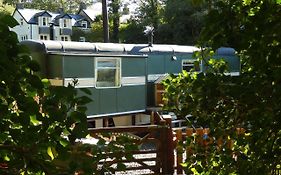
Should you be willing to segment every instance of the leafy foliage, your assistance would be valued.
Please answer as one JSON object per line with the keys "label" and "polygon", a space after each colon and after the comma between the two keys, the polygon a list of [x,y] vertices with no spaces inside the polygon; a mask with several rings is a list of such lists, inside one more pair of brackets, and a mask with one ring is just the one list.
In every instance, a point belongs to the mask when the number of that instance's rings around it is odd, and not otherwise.
{"label": "leafy foliage", "polygon": [[[278,15],[281,11],[281,5],[275,1],[257,1],[253,0],[247,1],[224,0],[213,3],[206,18],[205,26],[200,39],[200,45],[215,49],[221,46],[229,46],[235,48],[242,61],[240,76],[232,77],[223,73],[225,70],[225,64],[220,62],[206,61],[205,51],[196,55],[199,59],[209,63],[209,66],[214,68],[204,73],[184,72],[175,78],[173,76],[165,81],[166,91],[167,108],[176,112],[178,115],[183,117],[188,114],[192,115],[200,126],[211,128],[208,139],[210,144],[203,146],[190,139],[184,146],[191,147],[193,151],[190,157],[186,161],[184,165],[187,173],[201,174],[269,174],[281,161],[280,155],[281,151],[280,146],[281,135],[280,104],[281,97],[280,76],[280,40],[281,34],[279,28],[281,24]],[[242,128],[246,130],[244,134],[238,133],[236,128]]]}
{"label": "leafy foliage", "polygon": [[120,15],[121,17],[119,10],[120,12],[120,7],[121,3],[120,0],[112,0],[112,1],[109,6],[110,8],[110,19],[111,19],[113,24],[112,25],[113,29],[112,30],[112,36],[111,38],[112,42],[119,42],[119,28],[120,22],[119,24]]}
{"label": "leafy foliage", "polygon": [[[86,109],[85,105],[92,100],[85,96],[78,96],[77,89],[70,85],[68,87],[50,86],[48,80],[39,78],[35,73],[40,70],[39,65],[30,58],[27,48],[19,44],[15,33],[10,31],[8,27],[14,27],[17,23],[14,18],[8,15],[0,14],[0,50],[1,56],[0,63],[0,109],[1,113],[0,117],[0,174],[73,174],[77,173],[92,174],[94,173],[99,174],[105,167],[96,168],[98,163],[105,155],[105,149],[109,152],[120,151],[120,149],[131,145],[130,139],[120,139],[115,142],[110,142],[106,143],[101,137],[97,145],[82,144],[78,144],[77,140],[84,138],[89,134],[87,124],[87,117],[85,114]],[[83,90],[88,95],[89,91]]]}
{"label": "leafy foliage", "polygon": [[207,11],[207,3],[202,3],[196,4],[195,2],[194,4],[192,0],[167,0],[166,3],[164,13],[164,24],[166,24],[168,31],[170,35],[169,35],[165,37],[169,37],[170,43],[185,44],[190,44],[194,45],[199,36],[200,33],[203,25],[203,18]]}
{"label": "leafy foliage", "polygon": [[150,26],[154,28],[154,39],[155,43],[172,44],[195,44],[195,42],[198,38],[202,28],[203,22],[203,17],[206,13],[208,8],[207,3],[194,3],[193,0],[168,0],[164,1],[160,0],[150,0],[148,1],[141,1],[141,3],[135,18],[130,20],[128,23],[127,28],[124,28],[121,32],[121,41],[133,43],[146,43],[148,39],[144,35],[144,31],[146,26]]}

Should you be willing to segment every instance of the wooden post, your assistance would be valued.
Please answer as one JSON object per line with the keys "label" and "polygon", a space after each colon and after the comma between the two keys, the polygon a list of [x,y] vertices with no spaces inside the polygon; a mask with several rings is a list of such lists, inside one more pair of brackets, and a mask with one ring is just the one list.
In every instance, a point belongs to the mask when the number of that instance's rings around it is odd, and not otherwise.
{"label": "wooden post", "polygon": [[196,131],[196,136],[197,134],[196,141],[199,145],[203,146],[203,136],[204,132],[203,134],[203,128],[197,128]]}
{"label": "wooden post", "polygon": [[[183,160],[183,148],[181,147],[177,147],[176,156],[177,161],[176,159],[177,174],[183,174],[183,170],[181,164]],[[178,129],[180,130],[176,130],[176,134],[177,140],[178,142],[182,141],[182,129]]]}
{"label": "wooden post", "polygon": [[162,151],[163,157],[162,162],[163,160],[162,169],[162,174],[173,174],[174,172],[174,150],[173,135],[173,131],[171,127],[171,117],[165,117],[163,122],[161,119],[162,126],[165,122],[166,124],[163,130],[162,145]]}
{"label": "wooden post", "polygon": [[135,114],[131,116],[133,117],[131,118],[132,120],[132,124],[133,126],[136,125],[136,115]]}
{"label": "wooden post", "polygon": [[186,137],[191,137],[193,133],[193,130],[195,129],[191,128],[186,128]]}
{"label": "wooden post", "polygon": [[109,125],[109,123],[108,118],[104,118],[103,121],[103,127],[108,127]]}
{"label": "wooden post", "polygon": [[[193,128],[186,128],[186,137],[192,137],[194,130]],[[186,155],[187,157],[192,155],[193,151],[191,147],[192,146],[188,146],[186,149]]]}
{"label": "wooden post", "polygon": [[[167,146],[167,152],[168,164],[167,169],[168,167],[168,174],[173,174],[174,172],[174,147],[173,138],[174,134],[173,136],[173,131],[171,127],[170,126],[167,130],[168,134],[167,135],[167,141],[168,139]],[[171,123],[170,124],[171,126]]]}

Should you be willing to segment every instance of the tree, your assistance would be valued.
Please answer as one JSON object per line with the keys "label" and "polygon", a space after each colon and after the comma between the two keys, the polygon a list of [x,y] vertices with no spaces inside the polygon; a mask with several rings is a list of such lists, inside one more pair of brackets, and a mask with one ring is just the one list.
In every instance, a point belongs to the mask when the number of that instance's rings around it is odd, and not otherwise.
{"label": "tree", "polygon": [[57,86],[50,86],[48,80],[39,78],[36,73],[40,69],[38,64],[33,60],[25,47],[19,44],[15,33],[8,30],[18,24],[11,15],[5,15],[0,13],[0,51],[1,55],[0,63],[0,108],[1,114],[0,121],[0,174],[18,175],[19,174],[40,174],[44,175],[85,173],[86,174],[100,174],[103,172],[112,170],[106,165],[99,168],[96,166],[100,160],[109,157],[103,152],[125,152],[125,148],[130,148],[131,143],[129,138],[120,137],[113,141],[107,144],[103,138],[99,138],[96,145],[82,144],[77,143],[77,139],[85,138],[89,134],[87,124],[86,108],[85,105],[92,100],[87,97],[91,91],[82,88],[80,93],[71,85],[67,87]]}
{"label": "tree", "polygon": [[[270,174],[275,167],[280,165],[281,159],[280,155],[281,151],[281,112],[280,103],[281,99],[280,82],[281,77],[280,38],[281,34],[279,28],[281,24],[278,16],[281,12],[281,6],[279,1],[257,1],[253,0],[245,1],[226,0],[213,3],[206,18],[205,26],[200,37],[200,45],[215,50],[221,46],[229,46],[235,48],[242,62],[240,76],[234,77],[224,74],[226,70],[220,66],[227,67],[224,63],[215,61],[211,59],[213,51],[204,50],[195,56],[209,64],[209,70],[205,73],[191,73],[184,72],[177,77],[170,78],[165,81],[167,93],[165,95],[167,102],[167,109],[175,111],[178,115],[183,117],[191,113],[199,125],[209,127],[210,131],[208,140],[210,141],[207,147],[203,147],[194,143],[192,139],[188,140],[186,146],[191,147],[194,151],[189,157],[184,164],[187,173],[212,174]],[[245,129],[245,133],[237,132],[237,128],[241,128]]]}
{"label": "tree", "polygon": [[152,1],[141,1],[141,3],[138,11],[139,11],[135,18],[129,21],[127,26],[128,30],[135,31],[132,33],[138,32],[138,39],[133,39],[136,37],[131,37],[128,35],[126,35],[126,28],[123,29],[125,34],[127,38],[122,40],[139,43],[139,38],[141,37],[146,39],[141,40],[147,42],[147,39],[143,32],[146,26],[154,27],[154,39],[155,43],[170,44],[183,44],[194,45],[200,34],[203,24],[203,18],[206,14],[208,10],[208,4],[205,2],[199,2],[192,0],[168,0],[164,1],[154,0]]}
{"label": "tree", "polygon": [[169,36],[168,34],[168,36],[171,43],[184,44],[194,45],[196,42],[198,38],[202,28],[203,22],[203,18],[207,11],[207,5],[204,1],[204,3],[196,4],[191,0],[167,0],[166,3],[164,13],[164,23],[167,27],[166,26],[166,30],[168,29]]}
{"label": "tree", "polygon": [[162,15],[162,9],[163,11],[162,5],[164,2],[157,0],[150,0],[148,1],[139,1],[141,2],[136,15],[133,19],[128,20],[127,25],[123,25],[121,30],[120,33],[120,38],[121,42],[132,43],[147,43],[148,41],[148,37],[150,36],[145,36],[144,32],[147,26],[148,26],[154,29],[153,31],[156,39],[155,40],[156,43],[161,43],[161,39],[158,35],[158,28],[161,23]]}
{"label": "tree", "polygon": [[140,3],[138,18],[144,26],[152,26],[156,31],[160,23],[161,17],[161,13],[162,8],[161,3],[163,1],[159,0],[150,0],[146,1],[141,1],[141,5]]}
{"label": "tree", "polygon": [[13,8],[12,6],[7,4],[3,4],[2,0],[0,3],[0,12],[10,14],[12,14],[14,10],[14,6]]}
{"label": "tree", "polygon": [[110,2],[110,7],[111,13],[110,17],[112,20],[112,24],[113,22],[112,27],[113,25],[112,34],[112,39],[111,37],[112,42],[119,42],[119,33],[120,17],[120,6],[121,4],[120,0],[112,0],[111,4]]}
{"label": "tree", "polygon": [[121,28],[120,33],[120,38],[121,42],[125,43],[129,43],[140,44],[147,43],[148,41],[147,36],[144,35],[144,26],[140,25],[137,20],[132,19],[130,20],[129,20],[127,25]]}

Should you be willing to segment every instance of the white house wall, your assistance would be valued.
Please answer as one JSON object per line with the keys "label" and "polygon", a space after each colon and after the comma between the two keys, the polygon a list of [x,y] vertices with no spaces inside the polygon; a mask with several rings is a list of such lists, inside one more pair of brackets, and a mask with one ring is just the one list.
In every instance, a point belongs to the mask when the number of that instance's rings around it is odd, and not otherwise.
{"label": "white house wall", "polygon": [[33,25],[32,23],[30,28],[33,29],[29,32],[32,33],[32,38],[30,39],[37,40],[39,39],[39,30],[38,25],[34,24]]}
{"label": "white house wall", "polygon": [[29,32],[30,30],[30,25],[24,20],[22,21],[23,23],[21,26],[21,19],[23,19],[23,17],[17,12],[19,11],[15,11],[14,16],[14,17],[17,21],[20,24],[15,27],[10,29],[13,31],[17,33],[18,39],[20,41],[24,40],[23,37],[25,37],[25,41],[27,39],[31,39],[31,36]]}

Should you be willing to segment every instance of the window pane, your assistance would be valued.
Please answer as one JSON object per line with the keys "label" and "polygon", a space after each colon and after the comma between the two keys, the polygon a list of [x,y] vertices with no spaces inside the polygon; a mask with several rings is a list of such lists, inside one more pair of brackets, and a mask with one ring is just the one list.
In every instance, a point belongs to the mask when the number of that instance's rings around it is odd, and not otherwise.
{"label": "window pane", "polygon": [[188,71],[188,72],[192,69],[194,69],[194,71],[200,71],[200,66],[198,64],[194,64],[194,61],[192,60],[183,60],[182,65],[182,69]]}
{"label": "window pane", "polygon": [[183,65],[183,70],[186,70],[188,72],[195,66],[191,65]]}
{"label": "window pane", "polygon": [[97,66],[96,75],[96,87],[116,87],[120,86],[120,64],[120,59],[97,59],[96,66]]}
{"label": "window pane", "polygon": [[101,60],[103,61],[98,61],[97,66],[99,68],[113,68],[117,67],[117,64],[116,60]]}

